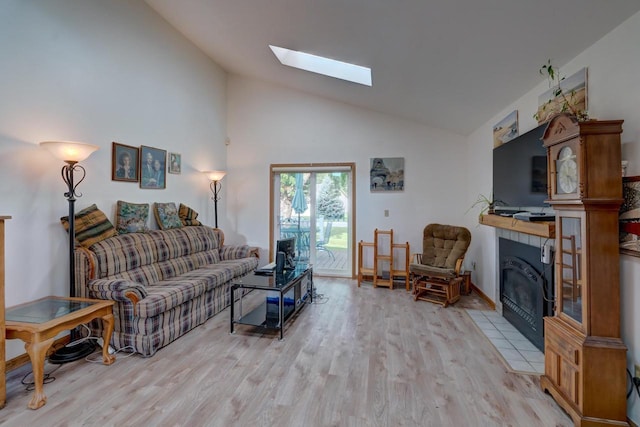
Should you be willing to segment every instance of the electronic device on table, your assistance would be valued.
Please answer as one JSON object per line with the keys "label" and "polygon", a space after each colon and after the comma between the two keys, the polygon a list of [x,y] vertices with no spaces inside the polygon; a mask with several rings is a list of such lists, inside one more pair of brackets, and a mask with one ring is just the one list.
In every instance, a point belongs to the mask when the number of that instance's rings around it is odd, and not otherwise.
{"label": "electronic device on table", "polygon": [[532,221],[530,222],[539,221],[555,221],[555,214],[544,212],[521,212],[513,215],[513,218],[524,221]]}
{"label": "electronic device on table", "polygon": [[255,270],[255,274],[262,275],[272,275],[274,271],[276,266],[276,262],[273,262]]}
{"label": "electronic device on table", "polygon": [[291,237],[283,239],[277,241],[276,250],[276,273],[281,273],[286,270],[290,270],[295,269],[296,265],[295,256],[295,237]]}
{"label": "electronic device on table", "polygon": [[546,201],[548,197],[547,190],[547,156],[546,149],[543,145],[541,138],[547,125],[543,124],[526,133],[496,147],[493,151],[493,199],[496,203],[496,209],[506,214],[522,211],[533,211],[550,205]]}
{"label": "electronic device on table", "polygon": [[296,265],[295,258],[295,237],[278,240],[276,246],[276,261],[268,264],[255,270],[255,273],[261,275],[273,275],[274,273],[281,274],[285,271],[295,269]]}

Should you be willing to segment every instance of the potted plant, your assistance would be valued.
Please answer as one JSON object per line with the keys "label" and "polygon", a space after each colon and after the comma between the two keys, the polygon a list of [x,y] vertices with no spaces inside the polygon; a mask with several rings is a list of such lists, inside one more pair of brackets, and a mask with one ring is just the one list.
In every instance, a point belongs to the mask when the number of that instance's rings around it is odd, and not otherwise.
{"label": "potted plant", "polygon": [[493,214],[496,206],[500,206],[505,204],[499,200],[494,200],[492,192],[489,197],[482,194],[479,195],[476,200],[467,211],[467,212],[472,209],[479,207],[480,209],[479,213],[479,217],[486,213],[487,214]]}
{"label": "potted plant", "polygon": [[585,121],[590,119],[586,110],[582,110],[576,107],[575,90],[566,91],[561,87],[561,83],[566,77],[561,77],[559,69],[553,66],[550,59],[539,69],[539,73],[547,78],[549,86],[552,90],[553,98],[544,103],[533,116],[536,120],[540,123],[555,114],[560,113],[569,113],[576,117],[579,121]]}

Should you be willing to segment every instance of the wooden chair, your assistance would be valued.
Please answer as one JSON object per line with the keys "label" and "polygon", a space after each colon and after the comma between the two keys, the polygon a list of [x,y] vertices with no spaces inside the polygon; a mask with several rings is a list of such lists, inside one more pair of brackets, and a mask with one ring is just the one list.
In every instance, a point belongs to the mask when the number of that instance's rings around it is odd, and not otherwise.
{"label": "wooden chair", "polygon": [[462,263],[471,241],[471,234],[467,228],[450,225],[430,224],[423,229],[423,253],[414,255],[415,259],[409,266],[413,288],[414,300],[418,299],[440,304],[445,307],[458,301],[460,297],[460,288],[464,279],[461,275]]}

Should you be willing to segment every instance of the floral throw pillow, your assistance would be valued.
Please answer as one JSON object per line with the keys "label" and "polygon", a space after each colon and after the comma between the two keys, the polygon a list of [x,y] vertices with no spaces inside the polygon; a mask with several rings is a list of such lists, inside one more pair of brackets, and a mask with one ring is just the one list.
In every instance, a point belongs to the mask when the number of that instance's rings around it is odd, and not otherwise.
{"label": "floral throw pillow", "polygon": [[171,202],[167,203],[155,203],[154,208],[154,213],[159,227],[162,229],[181,228],[183,225],[179,217],[177,209],[175,203]]}
{"label": "floral throw pillow", "polygon": [[137,204],[121,201],[117,201],[116,218],[116,230],[121,234],[126,233],[145,232],[149,231],[147,223],[149,212],[149,204]]}
{"label": "floral throw pillow", "polygon": [[179,209],[179,217],[181,221],[184,226],[202,226],[201,222],[197,220],[198,213],[192,209],[185,205],[181,203]]}

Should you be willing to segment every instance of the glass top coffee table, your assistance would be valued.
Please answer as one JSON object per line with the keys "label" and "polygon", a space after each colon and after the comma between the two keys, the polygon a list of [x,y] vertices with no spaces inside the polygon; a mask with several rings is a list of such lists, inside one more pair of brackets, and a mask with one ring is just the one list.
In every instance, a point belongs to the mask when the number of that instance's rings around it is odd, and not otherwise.
{"label": "glass top coffee table", "polygon": [[[25,342],[25,348],[30,358],[32,366],[35,386],[35,390],[28,407],[32,409],[38,409],[46,403],[46,397],[43,390],[44,364],[47,352],[53,343],[56,335],[65,330],[69,330],[99,317],[103,322],[103,338],[105,343],[110,343],[114,323],[112,311],[113,301],[59,297],[51,296],[9,308],[5,312],[7,339],[20,339]],[[108,353],[108,345],[103,345],[103,363],[108,366],[115,361],[115,356]]]}
{"label": "glass top coffee table", "polygon": [[[230,309],[230,333],[235,333],[234,328],[236,324],[248,325],[270,329],[279,330],[281,341],[283,337],[284,326],[291,317],[305,306],[307,302],[312,302],[313,296],[313,290],[312,267],[306,264],[299,263],[295,269],[287,271],[282,274],[275,274],[268,276],[253,274],[244,277],[235,282],[231,286],[232,303]],[[243,311],[243,301],[250,289],[265,294],[259,297],[259,303],[251,306],[248,312]],[[235,318],[235,310],[236,302],[239,306],[238,319]]]}

